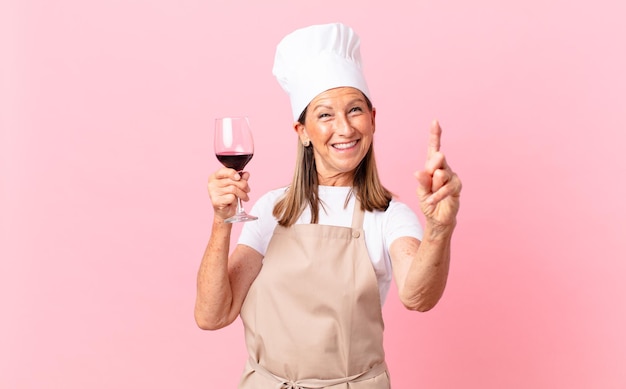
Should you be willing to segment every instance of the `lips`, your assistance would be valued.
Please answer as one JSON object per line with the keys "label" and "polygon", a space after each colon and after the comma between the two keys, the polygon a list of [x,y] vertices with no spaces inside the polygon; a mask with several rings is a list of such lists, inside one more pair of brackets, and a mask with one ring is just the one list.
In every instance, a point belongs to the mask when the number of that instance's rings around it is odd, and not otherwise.
{"label": "lips", "polygon": [[335,148],[340,150],[347,149],[348,149],[355,146],[357,142],[357,140],[355,140],[350,142],[344,143],[338,143],[331,145]]}

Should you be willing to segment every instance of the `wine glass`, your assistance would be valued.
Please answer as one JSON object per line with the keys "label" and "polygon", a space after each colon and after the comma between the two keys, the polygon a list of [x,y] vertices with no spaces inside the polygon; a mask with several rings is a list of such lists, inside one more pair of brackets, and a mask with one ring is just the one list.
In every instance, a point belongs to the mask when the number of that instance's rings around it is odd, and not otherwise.
{"label": "wine glass", "polygon": [[[254,152],[253,140],[249,122],[247,117],[224,117],[216,119],[215,126],[214,146],[217,159],[226,167],[234,169],[242,174],[244,168],[251,159]],[[225,220],[225,222],[229,223],[250,221],[259,219],[257,217],[247,214],[244,209],[240,197],[237,200],[237,210],[235,215]]]}

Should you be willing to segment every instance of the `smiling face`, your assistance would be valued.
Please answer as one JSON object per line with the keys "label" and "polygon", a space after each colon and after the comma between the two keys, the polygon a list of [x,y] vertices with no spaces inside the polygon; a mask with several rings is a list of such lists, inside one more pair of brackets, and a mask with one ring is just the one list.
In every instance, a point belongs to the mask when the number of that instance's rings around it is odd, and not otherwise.
{"label": "smiling face", "polygon": [[320,185],[339,186],[352,186],[354,175],[356,169],[371,147],[375,128],[375,109],[370,109],[362,92],[357,89],[349,87],[341,87],[328,90],[315,97],[308,106],[304,125],[296,123],[295,128],[302,142],[310,141],[313,147],[318,177]]}

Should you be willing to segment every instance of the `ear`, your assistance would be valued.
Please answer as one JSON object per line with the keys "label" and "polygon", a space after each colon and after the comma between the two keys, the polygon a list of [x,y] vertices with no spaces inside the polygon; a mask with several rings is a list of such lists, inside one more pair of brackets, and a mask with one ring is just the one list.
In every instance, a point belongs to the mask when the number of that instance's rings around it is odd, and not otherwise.
{"label": "ear", "polygon": [[373,131],[371,132],[375,133],[375,127],[376,129],[375,123],[376,109],[377,108],[373,107],[371,112],[372,118],[372,123]]}
{"label": "ear", "polygon": [[306,131],[306,129],[304,125],[297,121],[296,121],[293,126],[300,139],[301,143],[305,144],[306,142],[310,142],[310,139]]}

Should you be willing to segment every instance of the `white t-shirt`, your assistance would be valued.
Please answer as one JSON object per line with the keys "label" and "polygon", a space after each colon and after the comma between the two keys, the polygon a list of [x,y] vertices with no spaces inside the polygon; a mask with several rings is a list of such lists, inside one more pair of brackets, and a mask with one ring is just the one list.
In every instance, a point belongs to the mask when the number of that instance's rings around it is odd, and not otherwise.
{"label": "white t-shirt", "polygon": [[[413,237],[421,240],[423,236],[423,230],[415,212],[404,203],[392,200],[386,211],[365,212],[363,223],[366,244],[378,281],[381,303],[384,303],[392,281],[392,267],[389,252],[389,247],[394,240],[400,237]],[[260,197],[248,213],[258,216],[257,221],[245,222],[238,243],[246,245],[265,255],[270,240],[277,223],[272,213],[275,204],[284,193],[286,188],[279,188],[271,191]],[[344,209],[345,200],[351,188],[348,187],[319,186],[319,198],[323,201],[324,207],[320,207],[318,224],[351,227],[355,199],[352,195],[348,204]],[[311,219],[308,207],[299,218],[296,224],[309,224]]]}

